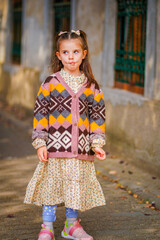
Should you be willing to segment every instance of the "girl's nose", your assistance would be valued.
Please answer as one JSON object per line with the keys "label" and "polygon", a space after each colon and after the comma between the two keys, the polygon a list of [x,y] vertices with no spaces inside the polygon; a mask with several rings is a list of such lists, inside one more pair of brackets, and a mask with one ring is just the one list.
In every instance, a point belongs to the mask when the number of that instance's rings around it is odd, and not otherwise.
{"label": "girl's nose", "polygon": [[69,59],[73,59],[73,53],[70,53],[69,55]]}

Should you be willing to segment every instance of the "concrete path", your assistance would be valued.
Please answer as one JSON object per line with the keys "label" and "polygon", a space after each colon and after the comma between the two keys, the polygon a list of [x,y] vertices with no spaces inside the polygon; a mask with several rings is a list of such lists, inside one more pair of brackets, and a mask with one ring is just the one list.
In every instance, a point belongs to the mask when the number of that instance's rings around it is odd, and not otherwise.
{"label": "concrete path", "polygon": [[[160,220],[159,201],[160,197],[159,186],[159,179],[144,172],[127,163],[125,159],[120,159],[119,157],[112,154],[103,162],[96,160],[97,177],[101,184],[106,198],[106,206],[96,208],[79,214],[83,226],[94,238],[94,240],[128,240],[135,239],[140,240],[147,239],[156,240],[160,239]],[[0,240],[36,240],[39,232],[42,220],[41,213],[41,207],[23,204],[26,187],[31,177],[38,162],[37,157],[31,145],[30,140],[26,135],[26,130],[23,131],[23,126],[16,136],[17,125],[8,124],[6,128],[6,121],[1,115],[0,126],[0,152],[1,154],[0,165]],[[57,211],[57,219],[54,226],[56,235],[56,240],[61,240],[60,233],[63,228],[63,224],[65,219],[64,211],[64,207],[59,207]],[[7,145],[11,140],[12,144]]]}
{"label": "concrete path", "polygon": [[[160,239],[160,212],[148,207],[149,204],[139,203],[137,199],[132,196],[125,190],[117,187],[117,183],[111,181],[98,173],[98,178],[104,191],[107,203],[106,206],[95,208],[80,214],[79,217],[82,219],[82,223],[85,229],[92,235],[93,235],[95,240],[126,239],[138,239],[136,240],[149,239],[156,240]],[[40,229],[42,219],[41,216],[41,207],[30,205],[24,205],[23,202],[26,186],[32,175],[38,161],[36,155],[23,158],[15,158],[1,161],[0,178],[1,185],[0,186],[0,204],[1,208],[0,213],[0,240],[35,240]],[[62,229],[65,218],[64,211],[64,207],[59,207],[57,211],[57,220],[55,224],[56,240],[61,240],[60,233]]]}

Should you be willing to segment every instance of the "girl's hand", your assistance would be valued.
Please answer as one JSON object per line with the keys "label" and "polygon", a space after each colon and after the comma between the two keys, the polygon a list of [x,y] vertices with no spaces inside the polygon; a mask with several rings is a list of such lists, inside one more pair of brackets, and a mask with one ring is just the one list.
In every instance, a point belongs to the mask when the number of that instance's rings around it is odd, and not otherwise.
{"label": "girl's hand", "polygon": [[102,161],[106,159],[106,154],[104,150],[100,147],[96,147],[92,149],[95,151],[96,155],[96,156],[99,160],[103,160]]}
{"label": "girl's hand", "polygon": [[46,146],[43,146],[37,149],[37,153],[39,160],[43,162],[47,162],[48,161],[47,156],[47,150]]}

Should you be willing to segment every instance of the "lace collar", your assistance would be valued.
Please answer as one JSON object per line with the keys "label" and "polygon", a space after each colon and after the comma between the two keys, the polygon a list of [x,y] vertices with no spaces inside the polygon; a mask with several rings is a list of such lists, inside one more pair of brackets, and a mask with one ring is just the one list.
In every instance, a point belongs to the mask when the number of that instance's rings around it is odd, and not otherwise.
{"label": "lace collar", "polygon": [[76,82],[80,84],[84,82],[86,77],[85,76],[83,72],[80,76],[75,76],[71,74],[70,74],[62,69],[60,71],[61,76],[65,79],[63,80],[66,80],[68,82]]}

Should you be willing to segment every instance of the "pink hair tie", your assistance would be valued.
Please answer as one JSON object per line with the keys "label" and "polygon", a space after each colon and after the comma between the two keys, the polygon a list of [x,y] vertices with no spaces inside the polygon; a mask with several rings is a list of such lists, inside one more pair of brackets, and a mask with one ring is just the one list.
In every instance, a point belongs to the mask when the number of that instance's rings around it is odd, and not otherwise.
{"label": "pink hair tie", "polygon": [[[74,33],[78,35],[79,37],[80,35],[80,30],[71,30],[71,33]],[[62,32],[64,31],[60,31],[58,35],[59,36],[60,36],[65,33],[67,33],[67,31]]]}
{"label": "pink hair tie", "polygon": [[59,36],[65,33],[67,33],[67,31],[62,32],[64,31],[60,31],[58,35]]}
{"label": "pink hair tie", "polygon": [[70,31],[78,35],[79,37],[80,35],[80,30],[75,30],[77,31],[74,30],[72,30]]}

